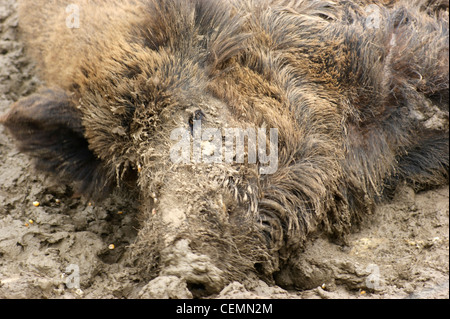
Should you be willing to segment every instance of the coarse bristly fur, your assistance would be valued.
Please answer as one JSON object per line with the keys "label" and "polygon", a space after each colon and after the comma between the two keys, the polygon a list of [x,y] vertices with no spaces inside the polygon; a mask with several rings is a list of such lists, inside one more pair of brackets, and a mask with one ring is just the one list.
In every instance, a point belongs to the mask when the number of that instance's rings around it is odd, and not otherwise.
{"label": "coarse bristly fur", "polygon": [[[142,270],[143,278],[150,279],[158,275],[174,275],[184,278],[193,291],[201,286],[206,294],[217,292],[229,281],[241,279],[251,271],[270,281],[277,272],[288,267],[290,258],[300,253],[308,237],[320,232],[342,242],[351,229],[400,183],[407,183],[419,190],[448,183],[449,155],[448,143],[449,67],[448,1],[409,1],[244,0],[149,0],[55,1],[20,1],[20,27],[46,87],[42,91],[18,101],[1,120],[16,138],[20,149],[34,157],[38,168],[75,181],[82,192],[101,198],[114,187],[132,187],[140,193],[142,208],[142,226],[137,241],[130,249],[130,260]],[[177,127],[189,127],[194,114],[202,114],[203,127],[230,128],[278,128],[278,169],[274,174],[260,175],[259,164],[175,164],[170,161],[171,133]],[[67,29],[65,9],[71,3],[80,7],[80,29]]]}

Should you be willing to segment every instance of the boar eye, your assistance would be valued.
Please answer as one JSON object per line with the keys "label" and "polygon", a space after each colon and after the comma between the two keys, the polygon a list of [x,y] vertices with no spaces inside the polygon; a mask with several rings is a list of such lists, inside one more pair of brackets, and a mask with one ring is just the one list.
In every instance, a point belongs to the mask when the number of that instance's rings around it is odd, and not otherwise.
{"label": "boar eye", "polygon": [[197,110],[190,116],[188,122],[191,132],[192,133],[193,131],[194,121],[200,121],[205,117],[204,113],[200,110]]}

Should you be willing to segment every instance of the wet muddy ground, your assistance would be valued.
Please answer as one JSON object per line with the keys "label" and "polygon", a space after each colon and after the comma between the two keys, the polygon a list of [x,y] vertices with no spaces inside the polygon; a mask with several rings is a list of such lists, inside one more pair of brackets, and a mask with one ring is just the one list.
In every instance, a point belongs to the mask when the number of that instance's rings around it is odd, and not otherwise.
{"label": "wet muddy ground", "polygon": [[[150,285],[140,279],[135,269],[126,260],[128,245],[132,243],[137,233],[136,203],[132,200],[125,201],[115,194],[99,205],[75,194],[70,186],[34,171],[29,158],[17,151],[10,136],[0,126],[0,298],[192,298],[191,292],[175,278],[159,277]],[[212,298],[449,298],[449,188],[445,187],[417,194],[407,187],[399,187],[394,201],[381,206],[349,238],[347,246],[335,245],[323,237],[312,240],[295,266],[306,290],[285,289],[267,284],[255,278],[249,278],[244,282],[233,282]],[[35,91],[40,82],[34,75],[32,63],[26,58],[17,28],[18,22],[14,0],[1,0],[0,5],[0,114],[6,111],[14,101]],[[289,277],[284,280],[289,285]]]}

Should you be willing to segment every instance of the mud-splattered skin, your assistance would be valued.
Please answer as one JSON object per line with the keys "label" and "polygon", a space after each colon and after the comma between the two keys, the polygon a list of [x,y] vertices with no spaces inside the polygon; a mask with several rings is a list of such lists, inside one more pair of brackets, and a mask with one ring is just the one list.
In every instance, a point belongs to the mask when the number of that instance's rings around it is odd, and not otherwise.
{"label": "mud-splattered skin", "polygon": [[[184,280],[193,292],[198,295],[216,293],[230,281],[242,278],[252,271],[268,281],[282,269],[289,269],[289,257],[299,254],[307,237],[320,231],[345,241],[345,235],[383,195],[404,180],[419,189],[448,183],[448,3],[443,2],[413,6],[399,2],[385,7],[379,2],[375,15],[371,17],[364,3],[317,1],[264,1],[167,0],[163,1],[111,1],[103,5],[85,1],[73,1],[80,9],[80,28],[68,28],[66,8],[70,1],[57,1],[50,6],[43,3],[22,1],[20,25],[28,42],[30,54],[36,59],[46,86],[41,92],[17,102],[1,120],[18,140],[18,147],[35,158],[37,167],[74,181],[82,192],[100,199],[117,186],[141,194],[141,229],[135,244],[129,250],[129,259],[141,269],[143,278],[174,275]],[[276,128],[278,132],[278,169],[272,174],[261,175],[261,163],[175,164],[169,155],[176,141],[169,137],[175,129],[184,128],[193,134],[193,122],[200,119],[203,128]]]}

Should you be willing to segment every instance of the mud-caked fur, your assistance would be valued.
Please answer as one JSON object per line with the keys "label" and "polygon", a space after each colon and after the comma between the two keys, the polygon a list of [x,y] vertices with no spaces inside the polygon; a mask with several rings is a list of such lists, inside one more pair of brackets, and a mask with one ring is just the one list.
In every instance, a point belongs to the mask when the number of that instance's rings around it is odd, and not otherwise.
{"label": "mud-caked fur", "polygon": [[[80,190],[91,195],[105,196],[105,190],[132,184],[140,194],[142,205],[142,228],[130,255],[147,279],[160,273],[183,276],[190,282],[201,282],[195,266],[183,274],[168,269],[175,269],[174,251],[165,254],[171,244],[188,238],[191,251],[207,256],[220,279],[217,285],[206,283],[207,292],[215,292],[227,282],[254,272],[267,279],[287,265],[291,256],[300,253],[308,236],[322,232],[342,241],[351,229],[400,183],[408,183],[418,190],[448,183],[449,150],[448,137],[449,74],[448,1],[379,1],[187,0],[57,1],[21,1],[20,27],[47,88],[16,103],[2,121],[17,139],[20,148],[34,157],[39,168],[71,179],[80,184]],[[204,127],[278,128],[278,169],[273,175],[259,175],[259,164],[176,165],[170,161],[170,133],[177,127],[187,127],[196,111],[202,111]],[[77,3],[81,12],[79,29],[68,29],[66,23],[66,5]],[[177,211],[186,218],[180,225],[169,213]],[[377,5],[376,16],[371,18],[367,5]],[[171,221],[178,227],[165,227]]]}

